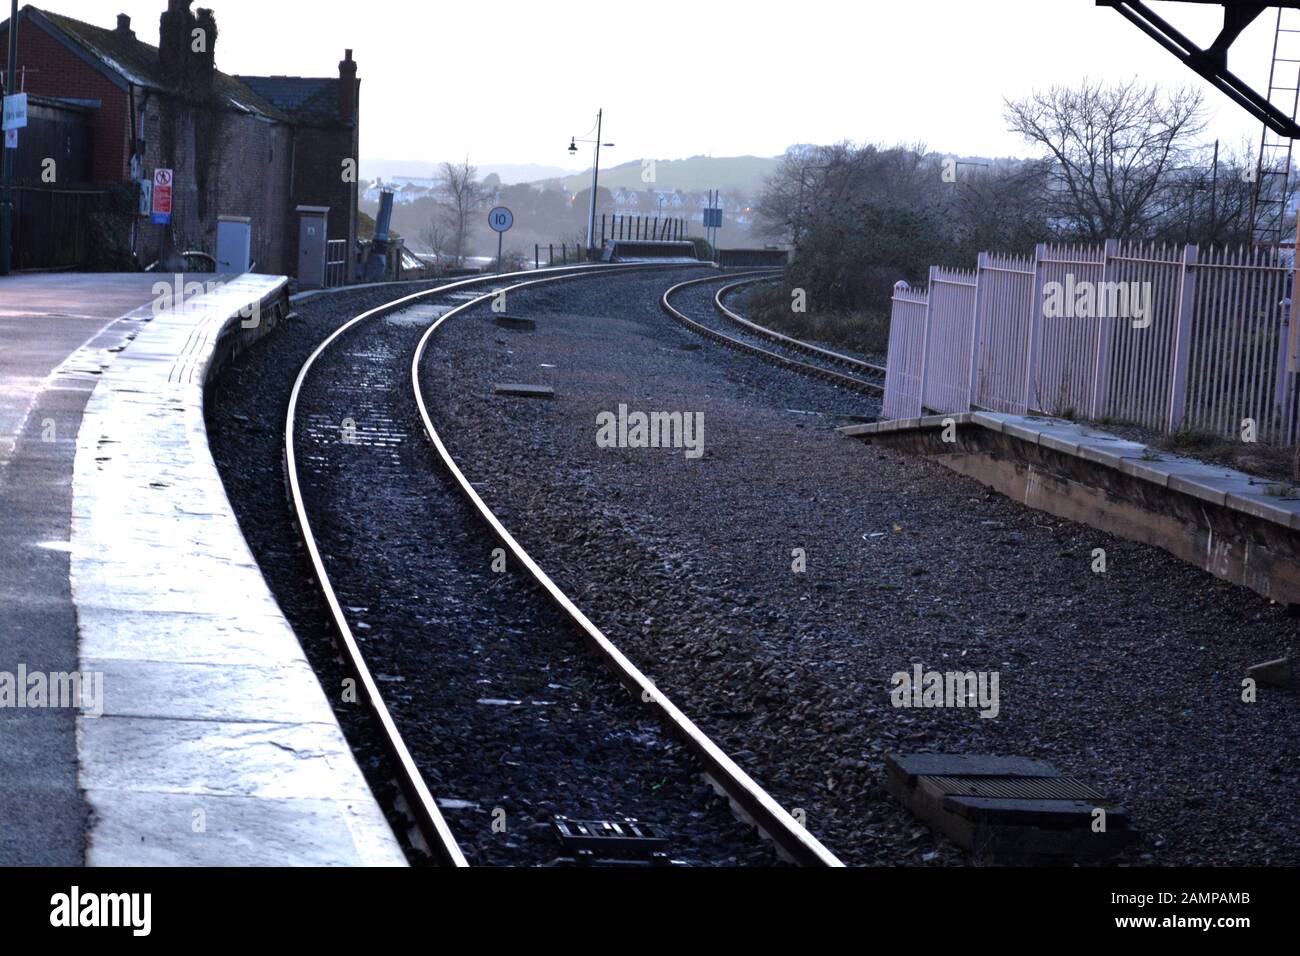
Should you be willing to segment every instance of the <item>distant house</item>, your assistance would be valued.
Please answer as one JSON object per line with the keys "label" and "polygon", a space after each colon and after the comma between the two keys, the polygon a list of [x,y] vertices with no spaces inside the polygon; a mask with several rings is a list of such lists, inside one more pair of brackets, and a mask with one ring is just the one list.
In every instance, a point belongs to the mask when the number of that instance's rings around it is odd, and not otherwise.
{"label": "distant house", "polygon": [[[56,184],[23,180],[30,195],[19,200],[16,257],[20,268],[68,264],[24,261],[24,217],[41,217],[41,192],[81,184],[107,195],[129,188],[131,201],[109,205],[108,236],[95,238],[115,257],[106,265],[123,269],[163,260],[165,268],[174,263],[173,251],[195,249],[214,254],[218,217],[247,217],[252,222],[252,257],[258,272],[298,274],[298,206],[329,207],[327,236],[355,246],[357,207],[356,163],[359,121],[359,81],[350,50],[340,64],[337,78],[232,77],[215,69],[216,20],[212,10],[190,11],[191,0],[170,0],[160,18],[158,47],[138,39],[127,16],[119,14],[115,28],[100,27],[28,5],[18,13],[18,67],[24,88],[45,111],[43,122],[76,131],[77,153]],[[171,226],[154,226],[138,193],[145,191],[158,168],[174,170],[173,219]],[[20,132],[17,165],[27,170],[48,137]],[[9,21],[0,24],[0,50],[8,43]],[[348,256],[348,279],[353,277],[354,257]]]}
{"label": "distant house", "polygon": [[[347,250],[356,250],[359,189],[359,82],[351,48],[338,65],[338,76],[321,78],[240,75],[237,79],[288,117],[291,128],[293,162],[285,210],[290,223],[295,253],[298,231],[297,206],[328,207],[328,240],[347,240]],[[349,254],[346,280],[350,282],[355,278],[356,255]]]}
{"label": "distant house", "polygon": [[613,215],[620,216],[634,216],[642,213],[639,194],[634,190],[617,189],[613,194]]}

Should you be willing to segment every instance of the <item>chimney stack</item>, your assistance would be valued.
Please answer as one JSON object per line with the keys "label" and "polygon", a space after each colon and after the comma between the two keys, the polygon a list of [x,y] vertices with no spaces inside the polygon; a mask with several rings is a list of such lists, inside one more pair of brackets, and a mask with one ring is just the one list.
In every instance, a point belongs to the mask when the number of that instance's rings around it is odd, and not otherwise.
{"label": "chimney stack", "polygon": [[191,31],[192,42],[189,48],[195,68],[192,72],[200,84],[209,84],[215,69],[215,49],[218,33],[214,11],[207,8],[198,8],[192,29],[202,30],[203,45],[201,50],[195,50],[193,36]]}
{"label": "chimney stack", "polygon": [[216,21],[212,10],[201,8],[196,13],[190,10],[191,0],[169,0],[167,10],[162,14],[160,22],[159,61],[164,79],[175,88],[189,94],[204,95],[211,85],[215,69]]}
{"label": "chimney stack", "polygon": [[353,50],[348,48],[345,52],[345,59],[339,63],[340,86],[339,91],[339,119],[345,125],[353,125],[357,119],[358,82],[357,77],[357,65],[353,58]]}
{"label": "chimney stack", "polygon": [[120,13],[117,17],[117,25],[116,32],[131,37],[133,40],[136,36],[131,28],[131,19],[129,15]]}
{"label": "chimney stack", "polygon": [[184,85],[190,46],[190,29],[195,19],[189,8],[191,0],[169,0],[167,9],[160,17],[159,64],[165,81],[178,88]]}

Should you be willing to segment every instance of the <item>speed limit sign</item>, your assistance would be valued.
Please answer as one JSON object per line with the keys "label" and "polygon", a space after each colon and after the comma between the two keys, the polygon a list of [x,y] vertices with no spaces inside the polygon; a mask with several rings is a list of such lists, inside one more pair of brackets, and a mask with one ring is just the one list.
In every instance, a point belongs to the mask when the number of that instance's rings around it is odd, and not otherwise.
{"label": "speed limit sign", "polygon": [[502,245],[504,233],[513,226],[513,214],[507,207],[495,207],[489,212],[488,219],[490,228],[498,233],[498,253],[496,267],[497,275],[502,272]]}

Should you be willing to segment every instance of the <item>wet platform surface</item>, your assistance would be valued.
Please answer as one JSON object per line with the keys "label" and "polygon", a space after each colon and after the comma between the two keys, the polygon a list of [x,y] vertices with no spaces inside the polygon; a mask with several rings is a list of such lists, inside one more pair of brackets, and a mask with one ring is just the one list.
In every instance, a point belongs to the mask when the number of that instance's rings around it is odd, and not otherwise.
{"label": "wet platform surface", "polygon": [[73,467],[77,433],[86,402],[105,367],[151,314],[153,276],[137,275],[112,276],[33,275],[0,279],[0,682],[7,674],[15,684],[11,700],[0,700],[0,865],[77,865],[83,861],[87,808],[77,788],[76,710],[68,707],[32,706],[26,692],[28,674],[70,673],[77,669],[77,629],[69,582],[69,550]]}
{"label": "wet platform surface", "polygon": [[[178,302],[154,296],[155,284],[175,277],[48,275],[0,279],[0,603],[0,864],[111,865],[403,864],[405,860],[359,770],[318,683],[245,545],[207,448],[202,409],[203,381],[222,334],[248,305],[279,294],[284,280],[256,275],[216,282]],[[34,674],[64,691],[42,701],[15,689],[14,678]]]}

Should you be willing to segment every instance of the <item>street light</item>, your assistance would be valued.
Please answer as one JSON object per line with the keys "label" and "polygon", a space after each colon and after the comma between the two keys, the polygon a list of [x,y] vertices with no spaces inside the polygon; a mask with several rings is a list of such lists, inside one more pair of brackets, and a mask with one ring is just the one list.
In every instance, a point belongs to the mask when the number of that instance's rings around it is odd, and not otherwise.
{"label": "street light", "polygon": [[596,139],[592,140],[572,136],[568,151],[572,157],[578,153],[578,143],[593,143],[595,148],[591,193],[589,200],[589,219],[586,245],[589,252],[593,250],[594,229],[600,150],[601,146],[614,147],[613,143],[601,143],[602,118],[603,110],[598,110],[596,128]]}
{"label": "street light", "polygon": [[963,166],[968,166],[988,169],[992,164],[973,161],[953,160],[953,181],[954,187],[958,182],[959,169]]}

